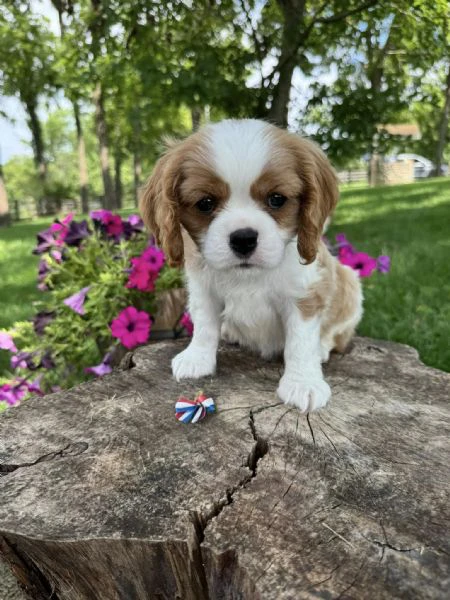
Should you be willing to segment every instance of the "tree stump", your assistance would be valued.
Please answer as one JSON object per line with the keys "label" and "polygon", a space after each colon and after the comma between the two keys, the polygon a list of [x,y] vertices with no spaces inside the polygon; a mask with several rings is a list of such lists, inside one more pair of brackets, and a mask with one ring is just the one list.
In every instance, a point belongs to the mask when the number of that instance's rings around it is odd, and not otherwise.
{"label": "tree stump", "polygon": [[[67,391],[32,400],[0,417],[0,551],[29,596],[38,600],[122,600],[335,599],[449,598],[448,472],[450,375],[424,366],[413,349],[405,346],[359,338],[345,356],[333,356],[325,371],[334,395],[326,410],[306,416],[278,401],[275,392],[283,364],[265,361],[233,346],[220,348],[217,376],[198,382],[174,382],[170,372],[170,359],[186,345],[186,340],[165,342],[141,348],[125,357],[120,371]],[[215,398],[218,412],[193,426],[175,420],[174,403],[182,392],[192,397],[200,387]]]}

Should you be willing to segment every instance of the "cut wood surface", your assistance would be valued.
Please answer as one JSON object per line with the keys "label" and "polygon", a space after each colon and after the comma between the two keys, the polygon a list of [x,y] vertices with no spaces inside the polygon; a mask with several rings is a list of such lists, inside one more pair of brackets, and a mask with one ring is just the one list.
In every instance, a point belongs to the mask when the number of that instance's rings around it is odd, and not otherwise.
{"label": "cut wood surface", "polygon": [[[33,400],[0,416],[0,552],[31,598],[61,600],[235,599],[290,600],[317,598],[329,599],[448,598],[450,586],[449,549],[449,419],[450,375],[424,366],[410,347],[358,338],[345,356],[334,355],[324,371],[334,393],[329,407],[308,417],[279,402],[275,394],[283,363],[267,362],[235,347],[224,347],[219,351],[217,376],[197,382],[174,382],[170,372],[170,359],[187,344],[187,340],[164,342],[141,348],[125,357],[120,371],[73,389]],[[181,393],[192,397],[199,388],[215,398],[219,412],[192,426],[176,421],[173,406]]]}

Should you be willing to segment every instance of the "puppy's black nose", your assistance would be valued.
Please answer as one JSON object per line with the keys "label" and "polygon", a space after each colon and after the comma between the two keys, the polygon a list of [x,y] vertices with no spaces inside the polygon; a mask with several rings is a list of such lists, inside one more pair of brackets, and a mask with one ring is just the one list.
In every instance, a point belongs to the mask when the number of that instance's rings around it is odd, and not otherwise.
{"label": "puppy's black nose", "polygon": [[249,228],[244,228],[235,231],[230,234],[230,246],[234,253],[239,257],[247,257],[253,253],[257,245],[258,232],[256,230]]}

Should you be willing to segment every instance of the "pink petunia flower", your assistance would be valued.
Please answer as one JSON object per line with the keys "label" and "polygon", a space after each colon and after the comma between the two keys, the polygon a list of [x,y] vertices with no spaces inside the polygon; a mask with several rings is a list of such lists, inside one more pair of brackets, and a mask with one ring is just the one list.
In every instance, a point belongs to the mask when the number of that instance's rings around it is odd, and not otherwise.
{"label": "pink petunia flower", "polygon": [[343,256],[339,255],[339,259],[342,264],[349,266],[358,272],[360,277],[367,277],[371,275],[373,271],[377,268],[377,260],[364,253],[356,253],[354,254],[347,254]]}
{"label": "pink petunia flower", "polygon": [[193,335],[194,326],[190,315],[186,310],[180,320],[180,323],[184,328],[190,337]]}
{"label": "pink petunia flower", "polygon": [[338,254],[339,260],[343,259],[344,258],[354,256],[355,252],[353,248],[348,246],[343,246],[338,249]]}
{"label": "pink petunia flower", "polygon": [[141,258],[150,264],[152,270],[159,272],[164,265],[165,257],[164,252],[154,246],[150,246],[142,253]]}
{"label": "pink petunia flower", "polygon": [[54,250],[50,252],[50,255],[54,258],[57,263],[61,263],[62,259],[62,252],[59,250]]}
{"label": "pink petunia flower", "polygon": [[75,213],[70,213],[60,221],[55,221],[50,227],[51,232],[58,235],[55,236],[55,243],[58,245],[62,245],[64,242],[69,230],[69,225],[73,219]]}
{"label": "pink petunia flower", "polygon": [[0,349],[7,350],[13,353],[19,352],[18,351],[14,343],[11,335],[7,333],[3,332],[0,332]]}
{"label": "pink petunia flower", "polygon": [[145,343],[148,339],[151,327],[151,320],[149,315],[143,311],[138,311],[134,306],[129,306],[123,310],[111,324],[111,330],[113,337],[118,338],[125,347],[129,349],[133,348],[139,344]]}
{"label": "pink petunia flower", "polygon": [[85,314],[84,306],[84,302],[87,294],[91,286],[88,286],[81,289],[80,291],[64,300],[63,303],[68,306],[77,313],[81,315]]}
{"label": "pink petunia flower", "polygon": [[131,214],[128,218],[128,222],[133,226],[135,227],[137,226],[139,227],[144,224],[143,223],[141,218],[139,215],[135,214]]}
{"label": "pink petunia flower", "polygon": [[85,368],[84,370],[86,373],[90,373],[98,376],[102,376],[111,372],[112,368],[109,363],[111,357],[110,353],[107,353],[100,364],[95,366]]}
{"label": "pink petunia flower", "polygon": [[11,382],[6,384],[0,385],[0,401],[6,401],[6,403],[12,406],[17,404],[21,401],[28,391],[28,387],[25,381],[20,381],[18,382]]}
{"label": "pink petunia flower", "polygon": [[111,214],[103,219],[104,226],[105,224],[107,234],[112,237],[117,237],[121,235],[123,231],[123,223],[121,217],[118,215]]}
{"label": "pink petunia flower", "polygon": [[142,291],[150,292],[155,290],[155,282],[157,278],[158,272],[154,270],[151,264],[139,257],[137,258],[132,258],[131,262],[133,266],[126,286],[128,288],[136,288]]}
{"label": "pink petunia flower", "polygon": [[95,210],[90,212],[90,217],[94,220],[100,221],[103,223],[105,219],[110,217],[112,215],[111,211],[110,211],[103,209],[98,209],[100,210]]}
{"label": "pink petunia flower", "polygon": [[43,397],[44,393],[40,387],[42,376],[43,375],[39,375],[34,381],[30,382],[25,382],[27,386],[29,394],[36,394]]}

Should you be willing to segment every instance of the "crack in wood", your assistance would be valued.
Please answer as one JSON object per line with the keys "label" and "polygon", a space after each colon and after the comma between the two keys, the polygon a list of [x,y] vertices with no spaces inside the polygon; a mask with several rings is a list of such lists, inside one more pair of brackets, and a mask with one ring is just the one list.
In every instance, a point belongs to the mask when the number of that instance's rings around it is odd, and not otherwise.
{"label": "crack in wood", "polygon": [[6,463],[0,464],[0,477],[6,476],[19,469],[34,466],[42,462],[53,460],[56,458],[63,458],[69,456],[77,456],[85,452],[89,446],[87,442],[78,442],[74,443],[70,443],[61,450],[53,452],[40,456],[39,458],[32,462],[16,464],[12,463]]}
{"label": "crack in wood", "polygon": [[197,599],[201,600],[209,598],[204,562],[202,558],[202,547],[205,537],[205,533],[207,528],[213,520],[217,518],[225,508],[233,503],[235,493],[244,488],[249,484],[251,480],[257,476],[257,467],[258,463],[269,451],[269,444],[266,439],[258,435],[252,410],[250,410],[248,423],[254,442],[253,446],[248,455],[246,465],[250,473],[244,477],[234,486],[226,489],[224,497],[213,503],[212,508],[208,511],[192,511],[190,517],[193,528],[193,535],[190,541],[189,550],[192,557],[192,567],[198,573],[198,578],[201,583],[202,592],[203,596]]}

